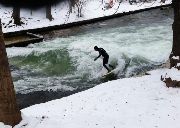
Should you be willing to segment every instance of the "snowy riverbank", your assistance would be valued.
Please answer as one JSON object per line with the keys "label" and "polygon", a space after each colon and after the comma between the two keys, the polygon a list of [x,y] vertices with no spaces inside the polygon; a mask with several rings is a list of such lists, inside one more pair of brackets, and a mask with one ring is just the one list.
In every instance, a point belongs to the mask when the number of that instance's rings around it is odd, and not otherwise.
{"label": "snowy riverbank", "polygon": [[[18,125],[14,127],[17,128],[61,128],[59,127],[68,128],[132,128],[130,127],[137,128],[169,128],[173,126],[175,128],[179,128],[180,126],[179,122],[180,114],[180,90],[176,88],[167,88],[164,83],[160,80],[160,76],[166,73],[171,74],[176,77],[180,78],[180,72],[175,69],[160,69],[150,72],[150,75],[134,78],[126,78],[108,82],[97,86],[88,90],[58,100],[50,101],[46,103],[35,105],[25,109],[21,110],[23,117],[23,121]],[[1,125],[2,127],[9,128]]]}
{"label": "snowy riverbank", "polygon": [[0,16],[2,20],[4,33],[17,31],[31,29],[40,28],[50,26],[66,24],[80,21],[92,19],[101,17],[108,16],[120,13],[138,10],[148,8],[156,7],[158,6],[170,4],[173,0],[168,0],[164,3],[160,2],[160,0],[158,0],[146,3],[139,3],[130,5],[128,1],[123,1],[120,5],[117,1],[113,4],[112,8],[107,9],[103,8],[107,5],[106,4],[102,4],[101,1],[93,0],[88,0],[90,1],[83,2],[82,5],[81,11],[81,15],[79,18],[78,8],[80,8],[77,3],[77,6],[72,7],[72,13],[70,13],[70,6],[68,2],[64,2],[57,5],[54,5],[51,7],[52,21],[46,18],[45,9],[46,8],[34,9],[36,10],[24,9],[25,8],[20,9],[20,15],[21,21],[24,23],[20,26],[16,26],[13,22],[12,15],[13,10],[12,7],[5,7],[1,5],[0,6]]}
{"label": "snowy riverbank", "polygon": [[[180,90],[176,88],[167,88],[164,83],[160,79],[162,74],[163,76],[168,72],[175,78],[180,79],[180,72],[175,69],[171,70],[167,69],[158,69],[150,72],[151,75],[142,76],[142,77],[118,79],[119,80],[112,81],[98,85],[95,87],[85,91],[64,98],[51,101],[41,104],[34,105],[25,109],[21,110],[23,118],[22,122],[13,128],[80,128],[143,128],[168,128],[172,127],[179,128],[180,126],[179,122],[180,114]],[[11,128],[10,126],[6,126],[0,123],[0,128]],[[16,28],[8,30],[16,31]],[[35,23],[33,27],[40,24]],[[18,30],[27,28],[26,27],[18,29]]]}

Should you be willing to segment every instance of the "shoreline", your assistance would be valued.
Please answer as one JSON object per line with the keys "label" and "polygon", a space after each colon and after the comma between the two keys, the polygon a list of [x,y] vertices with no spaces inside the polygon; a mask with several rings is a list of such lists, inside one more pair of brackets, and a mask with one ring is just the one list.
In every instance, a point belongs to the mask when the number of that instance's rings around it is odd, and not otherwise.
{"label": "shoreline", "polygon": [[[101,17],[96,18],[87,20],[83,20],[81,21],[64,24],[57,25],[44,27],[40,28],[30,29],[17,31],[4,33],[5,43],[6,47],[14,47],[12,46],[19,47],[24,47],[28,45],[29,44],[33,43],[37,43],[41,42],[46,38],[42,36],[45,36],[41,33],[46,33],[57,30],[58,31],[62,31],[68,29],[72,29],[74,27],[80,27],[84,25],[92,24],[104,21],[113,19],[118,18],[125,16],[131,15],[143,12],[157,9],[170,8],[171,8],[172,4],[168,4],[166,5],[165,5],[153,7],[143,9],[132,11],[127,12],[119,13],[112,15]],[[24,39],[28,34],[29,33],[35,34],[37,35],[42,34],[41,38]],[[14,41],[17,39],[15,38],[18,38],[18,41]],[[17,37],[19,37],[23,38],[21,39]],[[7,42],[5,41],[8,40]]]}
{"label": "shoreline", "polygon": [[141,9],[133,11],[119,13],[107,16],[100,17],[96,18],[90,19],[74,22],[69,23],[65,24],[56,25],[39,28],[31,29],[22,30],[11,32],[5,32],[4,35],[5,37],[9,37],[14,35],[18,35],[25,34],[28,32],[33,33],[37,33],[45,31],[49,31],[61,29],[65,29],[73,27],[85,25],[95,23],[97,22],[111,19],[124,16],[138,13],[151,10],[156,9],[160,9],[170,7],[173,5],[171,4],[168,4],[164,5],[153,7]]}

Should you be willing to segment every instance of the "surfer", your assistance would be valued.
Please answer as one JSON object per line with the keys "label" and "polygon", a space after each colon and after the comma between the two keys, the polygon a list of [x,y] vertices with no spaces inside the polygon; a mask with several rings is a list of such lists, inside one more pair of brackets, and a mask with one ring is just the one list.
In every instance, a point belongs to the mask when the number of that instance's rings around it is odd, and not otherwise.
{"label": "surfer", "polygon": [[102,48],[98,48],[97,46],[94,46],[94,50],[99,52],[99,56],[98,56],[93,60],[96,61],[102,54],[103,60],[103,65],[108,71],[108,72],[112,71],[105,65],[107,64],[110,66],[108,67],[114,68],[112,65],[108,64],[109,56],[106,51]]}

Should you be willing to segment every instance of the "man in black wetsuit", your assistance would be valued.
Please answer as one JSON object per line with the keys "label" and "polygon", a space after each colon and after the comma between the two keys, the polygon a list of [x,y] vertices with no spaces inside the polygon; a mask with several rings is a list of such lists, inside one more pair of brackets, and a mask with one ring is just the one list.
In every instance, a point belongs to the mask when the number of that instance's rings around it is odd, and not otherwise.
{"label": "man in black wetsuit", "polygon": [[[99,56],[94,59],[95,62],[102,54],[103,58],[103,65],[108,71],[109,73],[110,71],[110,69],[105,65],[108,64],[109,56],[106,51],[102,48],[98,48],[96,45],[94,48],[94,50],[99,52]],[[109,64],[109,67],[113,68],[113,66]]]}

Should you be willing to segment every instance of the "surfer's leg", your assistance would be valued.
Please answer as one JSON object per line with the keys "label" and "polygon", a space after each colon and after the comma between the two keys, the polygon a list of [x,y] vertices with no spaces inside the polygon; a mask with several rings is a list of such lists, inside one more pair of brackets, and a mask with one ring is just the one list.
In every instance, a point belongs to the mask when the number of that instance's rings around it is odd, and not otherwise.
{"label": "surfer's leg", "polygon": [[106,65],[108,62],[108,58],[103,58],[103,65],[108,71],[109,73],[110,71],[110,70]]}
{"label": "surfer's leg", "polygon": [[109,56],[108,56],[104,58],[106,62],[106,64],[108,64],[108,66],[112,68],[113,69],[115,68],[113,66],[109,64],[108,63],[109,59]]}
{"label": "surfer's leg", "polygon": [[110,69],[105,65],[107,64],[103,64],[103,65],[108,71],[109,73],[110,71]]}

